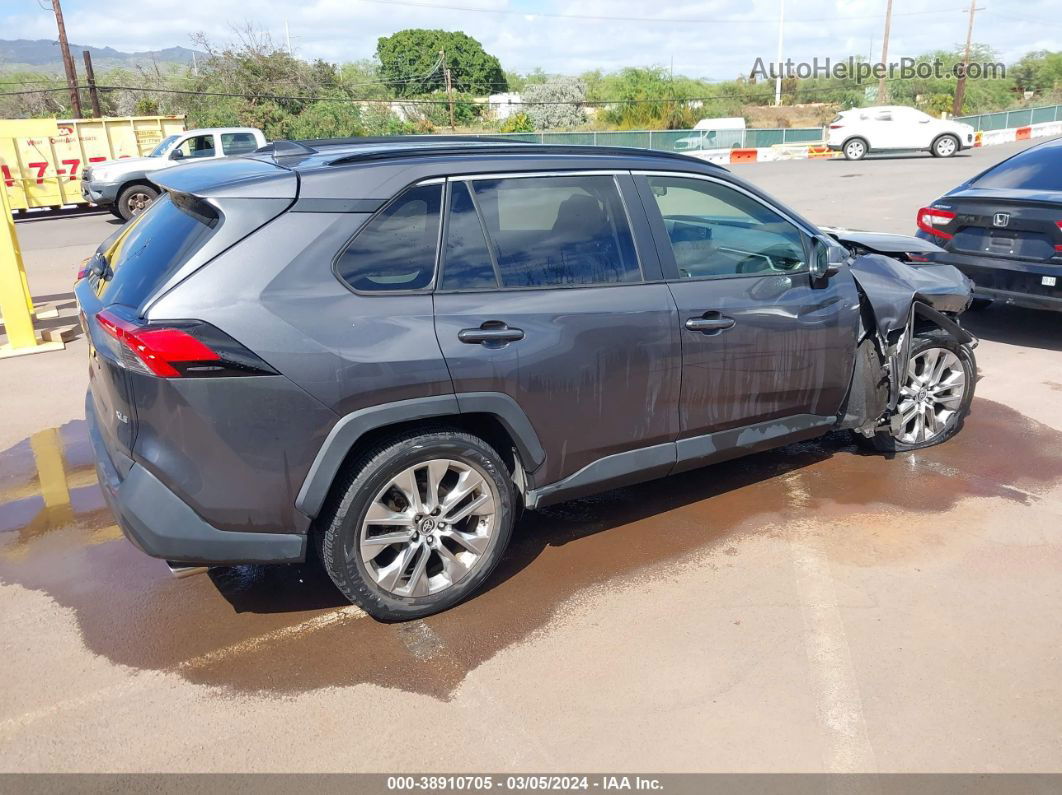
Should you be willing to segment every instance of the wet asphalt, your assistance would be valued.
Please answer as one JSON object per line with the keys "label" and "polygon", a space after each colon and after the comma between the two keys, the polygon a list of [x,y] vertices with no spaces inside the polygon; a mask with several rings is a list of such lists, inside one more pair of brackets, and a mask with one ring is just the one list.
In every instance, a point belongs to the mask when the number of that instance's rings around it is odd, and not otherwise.
{"label": "wet asphalt", "polygon": [[[1057,664],[1031,649],[1062,639],[1058,627],[1022,624],[1060,599],[1062,503],[1062,317],[996,308],[968,320],[982,342],[979,393],[962,433],[945,445],[895,459],[865,452],[845,433],[523,515],[504,561],[481,594],[444,614],[408,624],[379,624],[347,604],[316,565],[220,568],[181,580],[125,542],[101,498],[84,421],[74,409],[84,389],[83,340],[55,358],[0,362],[0,390],[13,397],[5,424],[12,443],[0,452],[0,620],[5,658],[19,669],[0,686],[0,769],[237,769],[265,755],[271,769],[451,769],[460,763],[576,770],[586,760],[621,770],[633,759],[664,769],[793,769],[902,769],[932,769],[874,710],[885,692],[904,703],[906,666],[891,679],[863,673],[862,655],[874,656],[874,628],[844,607],[865,598],[884,614],[875,619],[917,637],[956,633],[967,640],[960,665],[975,672],[954,686],[967,699],[971,726],[1005,722],[992,755],[965,757],[943,739],[949,732],[978,748],[952,712],[946,727],[906,702],[925,723],[910,730],[940,745],[939,767],[1029,769],[1029,758],[1010,747],[1022,733],[1036,737],[1025,748],[1049,748],[1062,722],[1023,727],[1022,702],[999,706],[973,683],[998,691],[1016,685],[994,662],[978,671],[984,641],[1001,625],[1016,631],[1006,652],[1025,673],[1024,694],[1057,706]],[[824,185],[851,192],[853,168],[867,182],[941,193],[962,175],[990,163],[980,151],[927,177],[934,160],[761,164],[740,172],[821,223],[846,223],[826,216],[853,197],[821,190]],[[477,704],[491,717],[481,730],[505,743],[517,738],[539,752],[446,753],[446,743],[423,742],[414,753],[395,754],[393,726],[378,738],[361,728],[356,753],[333,740],[326,757],[308,755],[303,732],[258,725],[273,720],[280,703],[294,725],[357,723],[382,711],[416,724],[417,710],[431,710],[436,731],[468,736]],[[721,605],[742,605],[743,594],[776,588],[791,595],[774,606],[792,612],[728,640],[733,660],[771,660],[778,682],[726,702],[700,692],[714,670],[697,655]],[[956,528],[991,561],[995,554],[1019,594],[975,620],[937,611],[889,612],[890,593],[924,571],[940,571],[941,604],[967,601],[999,573],[955,561]],[[60,295],[65,263],[41,255],[58,242],[65,254],[84,244],[61,241],[65,228],[88,240],[109,233],[108,216],[78,216],[18,225],[44,286]],[[617,658],[653,658],[673,650],[663,668],[714,721],[694,730],[678,704],[666,710],[653,675]],[[179,714],[192,703],[206,734],[191,741],[177,717],[137,749],[138,702]],[[1038,583],[1009,563],[1005,532],[1048,527],[1037,539]],[[608,740],[611,699],[644,722],[644,745],[634,751]],[[639,622],[659,610],[656,593],[680,586],[711,595],[711,601],[668,612],[664,628]],[[745,721],[751,757],[711,755],[712,734]],[[909,231],[901,220],[926,201],[900,194],[878,213],[883,231]],[[812,531],[825,568],[787,554],[798,528]],[[839,619],[819,617],[822,582],[841,593]],[[244,725],[259,738],[255,752],[243,752],[221,728]],[[85,711],[110,714],[115,731],[76,721]],[[791,642],[811,649],[798,666],[777,651]],[[848,226],[871,228],[868,208],[854,206]],[[341,692],[345,706],[334,715],[315,698]],[[600,688],[593,708],[568,692]],[[812,759],[790,753],[802,735],[813,747]],[[501,658],[510,661],[505,677],[487,673]],[[64,388],[32,378],[44,367]],[[837,729],[838,710],[860,730]],[[589,616],[577,609],[590,594],[596,607]],[[748,619],[736,614],[726,625],[738,631]],[[789,721],[786,704],[808,701]],[[506,712],[509,700],[524,703],[522,711]]]}

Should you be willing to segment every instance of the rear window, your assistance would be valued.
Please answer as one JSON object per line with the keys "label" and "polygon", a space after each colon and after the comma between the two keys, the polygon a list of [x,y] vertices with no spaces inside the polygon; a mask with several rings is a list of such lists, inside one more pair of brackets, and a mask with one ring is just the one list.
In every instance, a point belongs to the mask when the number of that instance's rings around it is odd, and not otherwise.
{"label": "rear window", "polygon": [[206,203],[186,195],[176,196],[167,193],[162,195],[145,211],[128,224],[104,253],[114,276],[98,284],[98,295],[106,303],[138,307],[207,242],[220,226],[221,218],[215,209]]}
{"label": "rear window", "polygon": [[971,182],[972,187],[991,189],[1017,189],[1055,191],[1062,191],[1062,146],[1054,145],[1033,148],[1019,154],[995,166]]}

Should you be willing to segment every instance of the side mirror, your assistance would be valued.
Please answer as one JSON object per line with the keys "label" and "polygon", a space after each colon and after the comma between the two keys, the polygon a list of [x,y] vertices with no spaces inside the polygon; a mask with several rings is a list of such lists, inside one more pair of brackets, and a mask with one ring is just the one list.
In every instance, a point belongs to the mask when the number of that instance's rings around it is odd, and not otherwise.
{"label": "side mirror", "polygon": [[828,238],[817,237],[812,240],[812,259],[810,265],[810,273],[815,280],[825,280],[837,274],[841,265],[848,259],[848,252],[842,245]]}
{"label": "side mirror", "polygon": [[184,154],[179,148],[175,148],[169,157],[174,160],[179,160],[184,158]]}

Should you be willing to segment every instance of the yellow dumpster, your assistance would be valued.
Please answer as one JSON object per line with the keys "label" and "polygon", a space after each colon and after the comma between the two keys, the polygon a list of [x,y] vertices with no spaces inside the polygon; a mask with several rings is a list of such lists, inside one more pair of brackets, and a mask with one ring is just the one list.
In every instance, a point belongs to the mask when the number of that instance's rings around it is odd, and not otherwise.
{"label": "yellow dumpster", "polygon": [[41,120],[0,120],[0,171],[11,207],[15,210],[85,203],[80,188],[80,173],[86,165],[107,160],[146,155],[165,137],[185,130],[184,116],[146,116],[136,117],[66,120],[54,120],[54,131],[45,136],[40,134]]}

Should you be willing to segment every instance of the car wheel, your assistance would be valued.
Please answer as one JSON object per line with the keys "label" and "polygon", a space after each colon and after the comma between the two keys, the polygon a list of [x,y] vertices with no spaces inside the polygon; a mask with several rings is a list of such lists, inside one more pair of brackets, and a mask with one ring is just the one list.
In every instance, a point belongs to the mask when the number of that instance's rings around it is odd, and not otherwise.
{"label": "car wheel", "polygon": [[971,349],[957,342],[944,331],[934,331],[919,335],[913,341],[897,408],[898,422],[877,433],[871,440],[876,449],[888,452],[899,452],[926,448],[946,441],[959,432],[973,400],[976,376],[976,363]]}
{"label": "car wheel", "polygon": [[416,619],[447,609],[476,592],[498,564],[511,536],[515,515],[514,483],[497,452],[481,439],[457,430],[406,435],[392,440],[366,454],[347,474],[336,490],[331,505],[321,517],[320,556],[329,575],[344,596],[377,619],[387,621]]}
{"label": "car wheel", "polygon": [[847,160],[860,160],[864,158],[868,151],[868,144],[862,139],[858,138],[854,138],[845,143],[843,150],[843,154]]}
{"label": "car wheel", "polygon": [[117,204],[114,204],[107,206],[108,211],[113,215],[120,220],[124,221],[127,220],[123,217],[122,213]]}
{"label": "car wheel", "polygon": [[936,157],[945,158],[953,156],[959,149],[959,141],[954,135],[942,135],[935,140],[931,147],[931,153]]}
{"label": "car wheel", "polygon": [[158,196],[158,190],[148,185],[139,184],[126,187],[118,197],[117,206],[120,217],[126,221],[142,212],[149,207]]}

